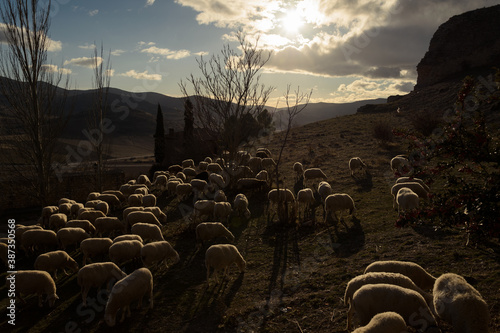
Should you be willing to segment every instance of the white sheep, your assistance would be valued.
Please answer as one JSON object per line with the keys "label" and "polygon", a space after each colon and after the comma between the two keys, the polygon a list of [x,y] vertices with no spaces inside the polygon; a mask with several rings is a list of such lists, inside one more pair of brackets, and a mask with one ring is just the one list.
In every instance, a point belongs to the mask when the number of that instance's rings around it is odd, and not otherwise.
{"label": "white sheep", "polygon": [[142,206],[143,204],[142,199],[143,201],[144,194],[138,194],[134,193],[129,196],[127,200],[128,206],[131,207]]}
{"label": "white sheep", "polygon": [[176,178],[177,179],[169,179],[167,183],[167,190],[169,195],[173,195],[176,194],[176,187],[182,182],[181,180]]}
{"label": "white sheep", "polygon": [[100,255],[104,255],[108,254],[110,246],[114,243],[110,238],[88,238],[81,241],[80,245],[80,249],[83,255],[82,266],[86,265],[88,259]]}
{"label": "white sheep", "polygon": [[204,161],[208,163],[212,163],[213,162],[212,158],[207,156],[208,157],[205,157]]}
{"label": "white sheep", "polygon": [[219,237],[225,237],[228,241],[233,242],[234,240],[234,236],[222,223],[218,222],[205,222],[198,224],[195,231],[196,235],[196,239],[199,244],[201,244],[206,241]]}
{"label": "white sheep", "polygon": [[308,188],[303,188],[305,189],[302,189],[297,193],[296,202],[299,214],[299,218],[300,216],[301,207],[304,206],[304,213],[314,205],[316,201],[312,189]]}
{"label": "white sheep", "polygon": [[116,237],[113,239],[113,243],[114,243],[126,240],[137,240],[143,243],[143,239],[139,235],[133,234],[124,234],[126,235],[121,235]]}
{"label": "white sheep", "polygon": [[398,214],[400,214],[402,210],[403,211],[408,211],[413,209],[417,209],[419,206],[419,196],[414,192],[410,189],[406,187],[401,187],[397,193],[396,197],[396,201],[398,208]]}
{"label": "white sheep", "polygon": [[123,221],[126,221],[127,219],[128,214],[132,213],[130,212],[140,211],[144,211],[145,209],[144,207],[140,206],[131,206],[133,207],[128,207],[124,209],[122,213]]}
{"label": "white sheep", "polygon": [[354,176],[355,171],[361,171],[364,173],[366,173],[366,164],[358,157],[354,157],[349,160],[349,168],[351,172],[351,176]]}
{"label": "white sheep", "polygon": [[413,262],[405,261],[395,261],[392,260],[388,261],[377,261],[372,263],[368,265],[364,272],[365,274],[369,272],[389,272],[400,273],[404,275],[409,277],[417,286],[424,290],[429,290],[433,288],[436,278],[430,274],[424,269],[419,265]]}
{"label": "white sheep", "polygon": [[327,178],[326,174],[319,168],[311,168],[304,170],[303,177],[304,184],[307,185],[308,180],[309,181],[313,181],[317,179],[321,179],[326,180]]}
{"label": "white sheep", "polygon": [[204,216],[213,216],[214,209],[215,205],[215,201],[213,200],[199,200],[194,203],[193,220],[198,219],[202,220],[200,219]]}
{"label": "white sheep", "polygon": [[198,164],[198,169],[201,171],[206,171],[207,169],[207,167],[209,163],[205,161],[200,161]]}
{"label": "white sheep", "polygon": [[77,203],[73,200],[68,198],[60,198],[58,202],[58,205],[60,205],[64,203],[71,203],[69,204]]}
{"label": "white sheep", "polygon": [[116,217],[111,217],[105,216],[107,217],[100,217],[95,220],[94,224],[96,231],[97,234],[102,237],[103,234],[109,234],[109,235],[113,234],[117,231],[124,233],[126,232],[126,225]]}
{"label": "white sheep", "polygon": [[255,176],[256,179],[266,181],[264,182],[268,183],[270,179],[269,172],[266,170],[260,170]]}
{"label": "white sheep", "polygon": [[[110,193],[104,193],[100,195],[99,196],[97,199],[103,201],[107,203],[109,207],[113,210],[119,209],[121,206],[121,202],[117,195]],[[96,207],[97,210],[101,210],[100,209]]]}
{"label": "white sheep", "polygon": [[155,225],[159,227],[163,226],[162,225],[152,211],[133,211],[128,214],[126,220],[126,226],[131,227],[135,224],[140,222],[143,223],[147,223]]}
{"label": "white sheep", "polygon": [[65,224],[65,228],[70,227],[78,227],[83,229],[89,234],[95,234],[96,230],[95,226],[88,220],[70,220]]}
{"label": "white sheep", "polygon": [[272,205],[277,205],[281,200],[281,202],[290,203],[295,203],[295,197],[292,191],[288,189],[286,189],[280,188],[280,189],[279,193],[277,189],[273,189],[268,192],[268,200],[269,210],[271,206]]}
{"label": "white sheep", "polygon": [[182,171],[183,167],[181,165],[175,164],[176,165],[172,165],[168,167],[168,171],[170,175],[173,175],[180,171]]}
{"label": "white sheep", "polygon": [[403,174],[409,172],[411,167],[409,160],[404,156],[402,155],[397,155],[391,159],[390,164],[391,170],[394,172],[402,173]]}
{"label": "white sheep", "polygon": [[153,194],[146,194],[148,195],[144,195],[143,199],[142,197],[142,202],[144,207],[152,207],[156,206],[157,199],[155,195]]}
{"label": "white sheep", "polygon": [[86,201],[89,201],[96,200],[101,193],[97,192],[90,192],[87,197]]}
{"label": "white sheep", "polygon": [[135,240],[125,240],[119,242],[113,243],[109,248],[108,254],[110,260],[118,265],[125,263],[127,261],[135,259],[140,257],[141,253],[140,253],[143,246],[142,242]]}
{"label": "white sheep", "polygon": [[102,263],[95,263],[87,265],[83,267],[78,271],[77,280],[78,284],[81,288],[81,292],[83,304],[83,306],[87,306],[87,295],[91,288],[96,288],[100,290],[103,284],[109,285],[113,280],[120,280],[127,276],[115,263],[109,262],[104,262]]}
{"label": "white sheep", "polygon": [[191,183],[180,183],[178,184],[177,185],[175,191],[179,201],[182,201],[189,197],[193,191],[193,187]]}
{"label": "white sheep", "polygon": [[395,183],[397,184],[401,183],[405,183],[416,182],[420,184],[428,192],[430,192],[430,189],[428,185],[421,179],[416,177],[402,176],[397,179]]}
{"label": "white sheep", "polygon": [[149,240],[152,241],[160,241],[164,240],[161,230],[157,225],[155,225],[147,223],[136,223],[132,226],[131,231],[131,233],[139,235],[145,241]]}
{"label": "white sheep", "polygon": [[273,158],[269,157],[265,157],[267,158],[262,158],[262,160],[261,165],[263,169],[269,171],[267,172],[272,172],[275,170],[276,164],[276,163]]}
{"label": "white sheep", "polygon": [[66,214],[64,215],[70,216],[71,214],[71,208],[73,204],[68,202],[66,202],[58,205],[59,211],[59,213]]}
{"label": "white sheep", "polygon": [[109,204],[106,201],[98,200],[99,201],[94,207],[95,210],[97,211],[101,211],[104,215],[108,215],[110,210],[109,208]]}
{"label": "white sheep", "polygon": [[225,277],[229,266],[234,263],[239,267],[240,273],[244,273],[246,267],[246,263],[236,246],[229,244],[217,244],[209,247],[206,252],[205,257],[205,264],[207,272],[207,284],[209,284],[210,272],[210,268],[213,266],[216,283],[218,283],[217,271],[224,270],[223,278]]}
{"label": "white sheep", "polygon": [[428,197],[428,193],[422,185],[416,182],[409,182],[407,183],[400,183],[393,185],[391,189],[391,193],[393,197],[393,207],[395,210],[396,206],[396,197],[398,192],[401,188],[405,187],[410,189],[419,196],[419,198],[427,199]]}
{"label": "white sheep", "polygon": [[182,170],[182,173],[186,176],[186,180],[190,180],[196,177],[197,175],[197,171],[192,167],[187,167]]}
{"label": "white sheep", "polygon": [[208,182],[202,179],[192,179],[190,182],[190,183],[192,187],[193,191],[205,192],[208,186]]}
{"label": "white sheep", "polygon": [[147,186],[148,188],[151,187],[151,182],[148,176],[144,174],[140,174],[137,179],[136,184],[142,184]]}
{"label": "white sheep", "polygon": [[175,177],[179,179],[183,182],[186,182],[187,178],[187,176],[181,171],[177,172],[177,174],[176,172]]}
{"label": "white sheep", "polygon": [[146,207],[145,206],[144,211],[151,212],[153,213],[161,224],[166,224],[167,222],[167,215],[157,206],[153,207]]}
{"label": "white sheep", "polygon": [[84,239],[90,238],[90,236],[84,229],[77,227],[73,228],[66,228],[60,229],[57,233],[57,237],[58,241],[62,248],[62,249],[66,249],[67,246],[72,245],[76,245],[78,248],[80,244]]}
{"label": "white sheep", "polygon": [[73,203],[70,210],[70,216],[72,217],[76,217],[78,216],[78,212],[80,208],[84,208],[84,204],[80,203]]}
{"label": "white sheep", "polygon": [[149,308],[153,309],[153,277],[148,268],[139,268],[129,275],[118,281],[113,287],[106,305],[104,317],[106,324],[111,327],[115,325],[117,312],[121,309],[122,315],[120,322],[124,321],[126,315],[130,317],[130,304],[134,301],[138,301],[138,308],[142,307],[142,299],[147,293],[149,297]]}
{"label": "white sheep", "polygon": [[324,203],[326,199],[329,195],[333,193],[333,190],[331,186],[328,182],[324,181],[321,181],[318,186],[318,190],[317,191],[319,194],[323,203]]}
{"label": "white sheep", "polygon": [[82,220],[88,220],[93,224],[98,217],[102,217],[106,216],[102,211],[98,210],[90,210],[88,211],[83,211],[80,213],[78,215],[77,219]]}
{"label": "white sheep", "polygon": [[34,267],[36,270],[40,270],[48,272],[53,278],[57,278],[57,270],[62,269],[67,276],[68,274],[65,269],[71,269],[74,273],[78,271],[79,267],[76,261],[68,255],[65,251],[58,250],[40,254],[37,258],[34,263]]}
{"label": "white sheep", "polygon": [[183,160],[181,164],[182,166],[182,168],[195,168],[195,163],[193,159],[187,159]]}
{"label": "white sheep", "polygon": [[159,264],[163,261],[168,268],[167,259],[173,259],[173,264],[179,263],[180,258],[178,252],[173,248],[169,242],[165,241],[158,241],[149,243],[143,246],[141,250],[141,256],[143,264],[148,267],[154,264]]}
{"label": "white sheep", "polygon": [[21,225],[16,225],[15,234],[15,238],[17,241],[22,243],[22,237],[25,231],[26,232],[28,230],[35,229],[40,230],[44,229],[39,225],[31,225],[27,226]]}
{"label": "white sheep", "polygon": [[51,230],[33,229],[29,229],[24,232],[21,239],[22,247],[27,254],[36,250],[45,250],[51,248],[57,248],[59,243],[58,242],[57,234]]}
{"label": "white sheep", "polygon": [[223,176],[221,174],[213,173],[209,175],[208,182],[210,186],[216,190],[225,188],[228,184],[225,180]]}
{"label": "white sheep", "polygon": [[370,321],[366,326],[360,327],[353,331],[352,333],[403,333],[407,332],[407,326],[402,316],[394,312],[389,311],[376,314]]}
{"label": "white sheep", "polygon": [[[354,217],[354,213],[356,209],[354,201],[348,194],[342,193],[336,193],[328,196],[325,200],[325,217],[324,222],[326,223],[329,214],[331,214],[333,218],[337,221],[341,221],[342,215],[342,211],[349,210],[349,214]],[[340,216],[337,216],[337,212],[340,212]]]}
{"label": "white sheep", "polygon": [[56,286],[54,281],[50,274],[44,271],[36,270],[20,270],[15,273],[11,274],[6,278],[9,282],[12,276],[15,281],[15,295],[24,303],[26,303],[22,297],[22,294],[26,295],[37,294],[38,296],[38,306],[42,308],[43,304],[42,298],[45,293],[47,296],[45,302],[49,303],[49,307],[54,307],[55,301],[59,298],[56,293]]}
{"label": "white sheep", "polygon": [[152,184],[152,188],[162,193],[167,190],[168,176],[163,174],[161,174],[156,177],[156,178],[153,185]]}
{"label": "white sheep", "polygon": [[294,171],[296,176],[295,179],[297,181],[301,178],[304,172],[304,168],[302,163],[298,162],[295,162],[293,165],[293,171]]}
{"label": "white sheep", "polygon": [[214,195],[214,201],[217,202],[227,202],[227,196],[225,194],[223,190],[218,190]]}
{"label": "white sheep", "polygon": [[54,213],[56,214],[52,214],[49,218],[49,227],[57,232],[59,229],[64,227],[67,221],[67,215],[66,215],[62,213]]}
{"label": "white sheep", "polygon": [[354,294],[352,300],[352,305],[348,312],[348,330],[351,329],[353,316],[355,312],[362,326],[367,325],[376,314],[390,311],[395,312],[402,316],[408,325],[425,332],[429,333],[440,332],[437,326],[437,322],[423,297],[417,292],[413,290],[395,285],[389,284],[370,284],[360,287]]}
{"label": "white sheep", "polygon": [[240,215],[243,214],[244,217],[248,219],[250,218],[251,214],[250,210],[248,209],[249,203],[247,198],[244,194],[240,193],[235,196],[233,203],[234,210]]}
{"label": "white sheep", "polygon": [[436,279],[433,289],[435,311],[439,317],[453,326],[454,332],[459,333],[486,333],[490,330],[488,328],[491,318],[487,304],[478,291],[468,283],[462,276],[452,273],[446,273]]}
{"label": "white sheep", "polygon": [[215,219],[222,221],[228,221],[230,216],[232,212],[232,208],[231,203],[227,202],[215,202],[214,206],[213,215]]}
{"label": "white sheep", "polygon": [[210,173],[219,173],[223,170],[220,164],[216,163],[209,163],[207,166],[207,171]]}
{"label": "white sheep", "polygon": [[49,219],[52,214],[58,213],[59,209],[58,206],[46,206],[42,208],[41,216],[42,218],[42,227],[47,227],[49,224]]}
{"label": "white sheep", "polygon": [[[125,202],[126,198],[124,194],[121,191],[117,190],[106,190],[101,193],[103,194],[112,194],[116,196],[119,199],[120,203],[123,202]],[[108,204],[112,204],[110,203],[108,202]],[[102,198],[101,200],[103,200]]]}

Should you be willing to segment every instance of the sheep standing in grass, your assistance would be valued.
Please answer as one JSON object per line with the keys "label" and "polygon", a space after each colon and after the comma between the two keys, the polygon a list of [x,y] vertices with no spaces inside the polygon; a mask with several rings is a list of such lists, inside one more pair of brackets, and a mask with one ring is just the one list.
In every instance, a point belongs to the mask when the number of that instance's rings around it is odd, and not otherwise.
{"label": "sheep standing in grass", "polygon": [[401,214],[401,211],[408,211],[413,209],[417,209],[419,206],[419,198],[417,194],[410,189],[405,187],[398,189],[398,191],[396,197],[396,201],[398,208],[398,214]]}
{"label": "sheep standing in grass", "polygon": [[279,193],[277,189],[273,189],[268,192],[268,212],[270,212],[272,206],[276,206],[276,209],[278,209],[278,205],[281,203],[285,204],[292,203],[294,206],[296,202],[295,197],[292,191],[288,189],[283,189],[282,187],[279,191]]}
{"label": "sheep standing in grass", "polygon": [[97,200],[97,199],[100,194],[99,192],[90,192],[87,197],[86,201],[88,201]]}
{"label": "sheep standing in grass", "polygon": [[77,228],[66,228],[60,229],[57,233],[57,238],[60,245],[62,249],[66,249],[69,245],[76,245],[78,248],[80,244],[84,239],[90,238],[90,234],[86,233],[84,229],[76,227]]}
{"label": "sheep standing in grass", "polygon": [[403,261],[376,261],[367,266],[364,273],[373,272],[390,272],[399,273],[404,275],[408,277],[419,287],[424,290],[429,290],[433,288],[436,278],[430,274],[424,269],[419,265],[413,262]]}
{"label": "sheep standing in grass", "polygon": [[42,227],[47,227],[49,224],[49,219],[52,214],[58,213],[59,209],[58,206],[46,206],[42,208],[41,218],[42,216]]}
{"label": "sheep standing in grass", "polygon": [[229,220],[229,218],[232,212],[232,210],[231,203],[227,202],[216,202],[215,201],[213,214],[215,219],[222,221],[226,221],[226,224]]}
{"label": "sheep standing in grass", "polygon": [[434,305],[437,315],[442,319],[452,325],[455,333],[487,333],[489,324],[491,319],[487,304],[478,291],[468,283],[463,277],[453,273],[448,273],[440,276],[435,282],[433,289],[434,301]]}
{"label": "sheep standing in grass", "polygon": [[65,214],[66,216],[70,216],[71,214],[71,208],[73,204],[71,203],[66,202],[64,203],[59,204],[58,209],[59,207],[59,213]]}
{"label": "sheep standing in grass", "polygon": [[193,191],[193,187],[192,187],[191,183],[179,183],[176,187],[175,191],[179,201],[182,201],[189,197]]}
{"label": "sheep standing in grass", "polygon": [[311,208],[315,203],[316,202],[313,191],[309,188],[304,188],[306,189],[302,189],[297,193],[296,202],[298,210],[299,220],[300,218],[300,214],[302,205],[304,208],[304,215],[307,210],[311,209]]}
{"label": "sheep standing in grass", "polygon": [[[59,298],[56,293],[56,285],[50,274],[44,271],[36,270],[23,270],[8,276],[15,275],[15,294],[24,304],[26,303],[20,294],[28,295],[37,293],[38,297],[38,306],[43,307],[43,302],[42,298],[45,293],[47,296],[45,301],[49,303],[49,307],[53,307],[57,299]],[[6,278],[9,282],[9,277]]]}
{"label": "sheep standing in grass", "polygon": [[40,250],[55,249],[59,246],[57,234],[51,230],[31,229],[25,231],[22,235],[21,244],[22,242],[22,247],[26,253],[30,253],[36,250]]}
{"label": "sheep standing in grass", "polygon": [[[120,204],[126,200],[125,196],[121,191],[117,190],[106,190],[101,193],[103,194],[110,194],[114,195],[119,199],[120,203]],[[107,203],[111,205],[111,203],[109,202]],[[102,198],[101,200],[103,200]],[[106,201],[105,199],[104,201]],[[113,200],[114,202],[114,199]]]}
{"label": "sheep standing in grass", "polygon": [[111,327],[115,325],[117,312],[121,309],[122,315],[120,322],[124,321],[126,315],[130,317],[130,304],[134,301],[138,301],[138,308],[142,307],[142,300],[146,293],[149,297],[149,308],[153,309],[153,277],[148,268],[139,268],[129,275],[117,282],[113,287],[106,305],[104,318],[107,325]]}
{"label": "sheep standing in grass", "polygon": [[391,189],[391,193],[393,197],[393,208],[396,209],[396,198],[398,191],[402,188],[408,188],[418,195],[419,198],[423,198],[424,199],[428,198],[428,193],[422,185],[416,182],[411,182],[407,183],[400,183],[393,185]]}
{"label": "sheep standing in grass", "polygon": [[351,172],[351,176],[354,176],[354,174],[356,171],[360,171],[361,172],[366,173],[366,164],[358,157],[354,157],[349,160],[349,168]]}
{"label": "sheep standing in grass", "polygon": [[405,156],[401,155],[398,155],[393,158],[392,158],[390,162],[391,170],[396,173],[404,174],[409,172],[411,168],[411,165],[409,161]]}
{"label": "sheep standing in grass", "polygon": [[416,291],[395,285],[389,284],[369,284],[361,287],[354,293],[351,306],[348,313],[347,327],[350,331],[352,324],[352,319],[355,312],[362,326],[367,325],[376,314],[390,311],[395,312],[402,316],[407,324],[415,328],[428,333],[435,333],[440,332],[435,319],[424,298]]}
{"label": "sheep standing in grass", "polygon": [[129,208],[130,207],[142,206],[143,204],[142,199],[143,201],[144,194],[139,194],[135,193],[130,195],[127,200]]}
{"label": "sheep standing in grass", "polygon": [[78,214],[78,219],[81,220],[88,220],[93,224],[98,217],[102,217],[106,216],[102,211],[96,210],[92,210],[88,211],[84,211]]}
{"label": "sheep standing in grass", "polygon": [[100,255],[104,255],[108,254],[110,246],[114,243],[110,238],[88,238],[80,242],[80,249],[83,255],[82,267],[86,265],[88,259]]}
{"label": "sheep standing in grass", "polygon": [[89,234],[95,234],[96,230],[95,226],[87,220],[70,220],[65,224],[65,228],[70,227],[78,227],[83,229]]}
{"label": "sheep standing in grass", "polygon": [[96,229],[97,234],[102,237],[103,234],[112,235],[114,235],[116,231],[124,233],[126,232],[126,225],[116,217],[110,217],[106,216],[108,217],[100,217],[96,219],[94,224]]}
{"label": "sheep standing in grass", "polygon": [[52,214],[49,219],[49,228],[50,228],[56,231],[64,227],[67,221],[67,215],[66,215],[62,213],[54,213],[56,214]]}
{"label": "sheep standing in grass", "polygon": [[167,191],[169,195],[173,195],[176,194],[176,189],[179,184],[183,183],[180,179],[174,178],[176,179],[169,179],[167,183]]}
{"label": "sheep standing in grass", "polygon": [[210,173],[219,173],[223,170],[220,164],[216,163],[209,163],[207,166],[207,171]]}
{"label": "sheep standing in grass", "polygon": [[153,194],[146,194],[148,195],[144,195],[143,199],[142,197],[142,202],[144,207],[152,207],[156,206],[157,199],[155,195]]}
{"label": "sheep standing in grass", "polygon": [[[333,218],[337,221],[341,221],[342,215],[342,211],[349,210],[349,214],[353,216],[356,209],[354,201],[348,194],[342,193],[335,193],[337,194],[332,194],[328,196],[325,200],[325,218],[324,222],[326,223],[329,214],[331,214]],[[337,212],[340,212],[340,216],[337,216]]]}
{"label": "sheep standing in grass", "polygon": [[223,190],[219,190],[215,193],[214,197],[214,201],[217,202],[227,202],[227,197],[224,192]]}
{"label": "sheep standing in grass", "polygon": [[295,162],[293,166],[293,170],[295,173],[295,180],[296,182],[303,176],[304,170],[303,164],[299,162]]}
{"label": "sheep standing in grass", "polygon": [[25,231],[35,229],[40,230],[44,229],[39,225],[32,225],[26,226],[18,224],[17,226],[16,224],[15,234],[15,238],[17,242],[21,242],[22,244],[22,238]]}
{"label": "sheep standing in grass", "polygon": [[143,246],[142,242],[135,240],[126,240],[122,241],[112,244],[109,248],[109,256],[110,260],[118,265],[125,263],[127,261],[135,259],[141,257],[141,250]]}
{"label": "sheep standing in grass", "polygon": [[358,328],[351,333],[403,333],[407,332],[407,326],[402,316],[397,313],[389,311],[376,314],[370,321],[366,326]]}
{"label": "sheep standing in grass", "polygon": [[430,192],[430,188],[428,186],[422,179],[414,177],[402,176],[404,177],[400,177],[396,180],[396,184],[405,183],[417,182],[418,183],[428,192]]}
{"label": "sheep standing in grass", "polygon": [[95,263],[87,265],[79,270],[77,277],[78,284],[81,288],[81,292],[83,304],[83,306],[87,306],[87,295],[91,288],[96,288],[100,290],[103,284],[107,285],[114,280],[118,280],[123,279],[126,275],[117,265],[111,262],[104,262],[102,263]]}
{"label": "sheep standing in grass", "polygon": [[196,239],[199,244],[203,244],[203,242],[219,237],[225,237],[228,241],[233,242],[234,240],[234,236],[222,223],[218,222],[205,222],[199,224],[196,228]]}
{"label": "sheep standing in grass", "polygon": [[141,184],[145,185],[149,188],[150,188],[152,184],[151,183],[148,176],[144,174],[140,174],[137,179],[136,184]]}
{"label": "sheep standing in grass", "polygon": [[210,268],[213,266],[216,283],[218,283],[217,271],[223,270],[224,272],[223,277],[225,277],[229,266],[234,263],[239,267],[241,273],[244,273],[246,265],[246,263],[236,247],[236,246],[229,244],[217,244],[209,247],[206,252],[205,257],[205,264],[207,271],[207,284],[209,284],[210,272]]}
{"label": "sheep standing in grass", "polygon": [[41,254],[38,256],[34,263],[34,269],[39,270],[45,271],[52,275],[54,279],[57,277],[57,270],[62,269],[67,276],[68,274],[65,269],[71,269],[74,273],[78,271],[79,267],[76,261],[69,256],[65,251],[57,250],[59,251],[53,251]]}
{"label": "sheep standing in grass", "polygon": [[249,203],[247,198],[244,194],[240,193],[238,194],[237,194],[233,202],[233,206],[235,211],[237,212],[239,216],[243,214],[244,217],[248,219],[250,218],[251,214],[250,210],[248,209]]}
{"label": "sheep standing in grass", "polygon": [[321,181],[318,186],[318,192],[320,196],[323,203],[324,203],[326,199],[329,195],[333,193],[333,191],[331,185],[327,182],[325,181]]}
{"label": "sheep standing in grass", "polygon": [[153,213],[149,211],[135,211],[128,214],[126,220],[126,225],[131,228],[134,224],[139,223],[147,223],[155,225],[159,227],[163,226],[162,225]]}
{"label": "sheep standing in grass", "polygon": [[71,205],[70,214],[71,218],[75,218],[79,215],[78,214],[79,209],[84,208],[84,205],[81,203],[75,203]]}
{"label": "sheep standing in grass", "polygon": [[[119,198],[115,194],[109,193],[104,193],[100,195],[99,195],[97,199],[103,201],[107,203],[109,207],[113,210],[119,209],[121,206],[121,202]],[[100,210],[97,208],[96,208],[96,209]]]}
{"label": "sheep standing in grass", "polygon": [[121,235],[114,238],[112,242],[113,243],[114,243],[126,240],[137,240],[143,243],[143,239],[139,235],[131,234],[124,234],[126,235]]}
{"label": "sheep standing in grass", "polygon": [[178,252],[173,248],[169,242],[165,241],[158,241],[149,243],[143,246],[141,250],[141,255],[142,261],[144,265],[149,267],[155,264],[159,264],[163,262],[168,268],[167,260],[173,259],[173,264],[179,263],[180,258]]}
{"label": "sheep standing in grass", "polygon": [[317,179],[321,179],[326,180],[327,178],[326,174],[319,168],[309,168],[304,171],[303,176],[304,181],[304,185],[307,185],[307,182],[310,181],[314,181]]}
{"label": "sheep standing in grass", "polygon": [[159,191],[161,193],[162,193],[167,190],[168,176],[166,175],[161,174],[157,176],[154,182],[154,184],[152,184],[152,189]]}
{"label": "sheep standing in grass", "polygon": [[273,158],[269,157],[265,158],[262,158],[262,160],[261,165],[263,169],[269,171],[267,172],[272,172],[274,171],[276,167],[276,163]]}
{"label": "sheep standing in grass", "polygon": [[160,228],[156,225],[151,224],[147,223],[137,223],[133,225],[131,229],[131,233],[139,235],[145,241],[149,240],[152,241],[163,241],[164,239]]}
{"label": "sheep standing in grass", "polygon": [[193,221],[195,221],[199,219],[201,221],[203,216],[213,216],[214,209],[215,205],[215,201],[211,200],[199,200],[195,202],[194,206],[193,217]]}
{"label": "sheep standing in grass", "polygon": [[167,222],[167,215],[157,206],[153,207],[146,207],[145,206],[144,211],[153,213],[160,223],[161,224],[166,224]]}

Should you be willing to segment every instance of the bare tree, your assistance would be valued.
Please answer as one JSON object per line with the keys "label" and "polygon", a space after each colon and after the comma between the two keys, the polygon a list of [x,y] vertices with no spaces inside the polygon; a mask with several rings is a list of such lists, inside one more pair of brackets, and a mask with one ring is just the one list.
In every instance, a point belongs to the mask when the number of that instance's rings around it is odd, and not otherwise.
{"label": "bare tree", "polygon": [[[14,175],[23,179],[22,184],[28,184],[28,188],[24,189],[27,194],[32,195],[43,205],[49,199],[50,189],[50,178],[53,173],[52,166],[58,144],[58,140],[69,116],[65,113],[66,92],[69,85],[69,76],[64,81],[61,71],[55,66],[47,63],[47,53],[51,42],[48,36],[50,24],[50,0],[46,8],[36,0],[5,0],[0,7],[0,16],[4,23],[4,32],[7,44],[6,50],[2,49],[0,60],[0,75],[4,77],[0,84],[0,89],[8,103],[6,121],[4,125],[5,134],[11,138],[5,153],[10,153],[8,166]],[[63,90],[57,86],[62,84]]]}
{"label": "bare tree", "polygon": [[[228,150],[232,158],[241,142],[246,140],[249,134],[247,130],[249,122],[253,122],[260,113],[264,111],[266,103],[274,87],[267,87],[260,82],[260,71],[270,58],[271,53],[258,48],[258,41],[254,44],[245,39],[244,33],[239,32],[237,35],[240,53],[226,44],[223,48],[220,55],[213,55],[208,61],[201,57],[197,61],[201,74],[201,78],[196,78],[192,73],[187,82],[181,81],[179,85],[183,94],[187,99],[191,95],[194,100],[193,104],[194,108],[195,125],[206,129],[218,146],[219,154],[221,149]],[[188,82],[192,88],[192,94],[188,94]]]}
{"label": "bare tree", "polygon": [[103,55],[104,55],[102,42],[99,52],[96,45],[94,48],[93,61],[94,74],[92,84],[94,92],[92,108],[89,113],[87,119],[87,127],[90,132],[88,136],[91,144],[96,154],[95,170],[96,174],[96,190],[101,193],[103,189],[103,176],[106,167],[104,158],[107,148],[105,141],[105,135],[108,130],[109,121],[106,117],[106,112],[108,107],[107,102],[108,95],[111,77],[111,67],[109,54],[105,66]]}

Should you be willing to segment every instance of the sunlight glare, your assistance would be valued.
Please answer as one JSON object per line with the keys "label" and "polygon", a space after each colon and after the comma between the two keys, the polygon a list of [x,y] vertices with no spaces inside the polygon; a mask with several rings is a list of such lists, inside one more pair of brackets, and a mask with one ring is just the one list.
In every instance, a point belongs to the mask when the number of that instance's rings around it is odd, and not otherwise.
{"label": "sunlight glare", "polygon": [[301,14],[296,10],[288,10],[282,20],[282,26],[287,32],[292,33],[297,33],[301,27],[304,23],[304,20]]}

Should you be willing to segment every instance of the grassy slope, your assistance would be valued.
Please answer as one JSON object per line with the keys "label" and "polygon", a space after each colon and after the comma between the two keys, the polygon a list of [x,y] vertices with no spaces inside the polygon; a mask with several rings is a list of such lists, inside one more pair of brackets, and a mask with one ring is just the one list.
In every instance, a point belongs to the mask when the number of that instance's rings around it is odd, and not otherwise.
{"label": "grassy slope", "polygon": [[[268,225],[264,196],[260,194],[249,195],[252,217],[248,222],[234,216],[229,226],[236,236],[236,244],[247,261],[247,272],[239,276],[236,267],[231,267],[228,279],[218,286],[206,287],[203,251],[196,251],[192,231],[187,230],[176,200],[160,197],[159,205],[166,208],[169,220],[165,233],[166,237],[181,254],[181,262],[168,270],[163,267],[153,271],[155,279],[155,308],[149,311],[132,309],[132,317],[111,330],[101,321],[103,309],[98,301],[95,310],[78,310],[79,296],[75,275],[62,278],[58,284],[59,303],[55,309],[38,311],[33,297],[18,315],[18,329],[34,326],[32,331],[57,332],[74,324],[85,331],[97,332],[106,331],[237,332],[261,331],[266,332],[343,332],[347,309],[341,301],[347,281],[361,273],[368,264],[376,260],[411,260],[420,264],[436,276],[446,272],[453,272],[469,277],[488,303],[492,317],[491,332],[500,331],[500,260],[497,243],[490,249],[464,248],[465,238],[455,230],[434,231],[430,228],[395,228],[396,213],[392,209],[390,190],[394,178],[389,171],[389,158],[405,150],[398,143],[382,148],[372,139],[371,128],[375,122],[382,120],[397,126],[404,126],[404,119],[387,114],[343,116],[294,129],[285,153],[281,170],[286,176],[285,185],[293,189],[294,179],[291,166],[296,161],[303,162],[306,167],[319,167],[324,170],[335,192],[349,193],[354,199],[357,207],[356,218],[345,217],[346,226],[308,226],[284,230]],[[368,176],[357,180],[351,177],[347,166],[349,157],[360,156],[368,165]],[[267,145],[273,153],[277,153],[279,137],[275,136]],[[316,210],[316,220],[322,221],[322,213],[319,206]],[[31,261],[23,259],[19,263],[28,267]],[[443,332],[452,332],[448,325],[442,325]],[[3,314],[0,330],[6,327]],[[4,296],[6,291],[3,287],[0,291]],[[0,306],[7,304],[3,299]]]}

